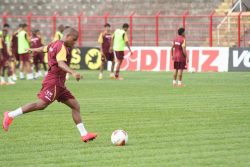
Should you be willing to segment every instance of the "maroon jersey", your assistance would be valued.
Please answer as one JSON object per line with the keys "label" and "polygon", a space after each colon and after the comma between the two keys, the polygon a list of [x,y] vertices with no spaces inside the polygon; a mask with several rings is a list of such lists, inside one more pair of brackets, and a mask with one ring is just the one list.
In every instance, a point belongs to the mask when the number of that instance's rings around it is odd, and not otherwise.
{"label": "maroon jersey", "polygon": [[31,44],[31,48],[38,48],[42,46],[43,46],[41,37],[37,36],[33,36],[31,39],[30,44]]}
{"label": "maroon jersey", "polygon": [[186,59],[183,52],[183,47],[182,47],[185,42],[185,37],[181,36],[179,36],[175,39],[174,39],[173,43],[174,51],[174,61],[177,62],[186,62]]}
{"label": "maroon jersey", "polygon": [[12,35],[11,44],[12,52],[16,54],[18,53],[18,32],[16,32]]}
{"label": "maroon jersey", "polygon": [[58,68],[57,56],[60,55],[65,55],[66,57],[66,64],[69,65],[72,56],[71,55],[71,51],[72,49],[65,46],[63,41],[58,40],[56,41],[51,43],[47,46],[46,51],[47,53],[48,51],[48,67],[49,65],[48,73],[44,80],[43,79],[43,84],[54,85],[60,86],[61,87],[65,87],[66,72],[64,71],[59,67]]}
{"label": "maroon jersey", "polygon": [[102,35],[102,41],[101,39],[102,43],[102,49],[103,53],[109,53],[110,46],[112,37],[112,34],[110,33],[106,33],[104,32],[100,35]]}

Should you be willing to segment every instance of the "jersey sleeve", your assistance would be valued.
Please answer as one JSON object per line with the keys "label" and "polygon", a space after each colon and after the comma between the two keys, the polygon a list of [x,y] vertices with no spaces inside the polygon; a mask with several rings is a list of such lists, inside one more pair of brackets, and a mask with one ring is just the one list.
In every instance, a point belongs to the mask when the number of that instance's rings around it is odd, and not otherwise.
{"label": "jersey sleeve", "polygon": [[103,42],[103,34],[101,32],[98,39],[98,43],[102,44]]}
{"label": "jersey sleeve", "polygon": [[63,44],[59,52],[57,53],[56,58],[57,61],[67,61],[67,57],[66,59],[67,55],[67,53],[66,49],[64,45]]}

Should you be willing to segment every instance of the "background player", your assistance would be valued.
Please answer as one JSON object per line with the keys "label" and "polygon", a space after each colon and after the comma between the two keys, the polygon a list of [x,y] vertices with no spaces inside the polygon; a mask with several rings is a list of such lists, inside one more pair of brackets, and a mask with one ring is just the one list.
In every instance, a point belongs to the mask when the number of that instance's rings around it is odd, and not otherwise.
{"label": "background player", "polygon": [[[37,78],[41,76],[42,76],[42,74],[40,70],[40,66],[42,63],[44,70],[47,71],[47,69],[46,65],[44,61],[44,53],[42,52],[33,52],[33,61],[35,68],[35,78]],[[38,48],[44,46],[43,40],[39,30],[37,29],[36,29],[32,31],[32,35],[30,43],[31,44],[31,48]],[[46,72],[45,73],[46,76]]]}
{"label": "background player", "polygon": [[174,65],[173,82],[173,86],[175,86],[177,85],[176,81],[177,77],[178,74],[178,86],[185,86],[182,84],[182,80],[183,70],[186,69],[186,62],[188,62],[188,59],[186,49],[185,31],[185,29],[183,28],[179,28],[178,31],[178,36],[174,39],[173,44],[171,50],[171,55],[173,62],[174,60]]}
{"label": "background player", "polygon": [[53,39],[53,41],[60,40],[61,40],[63,36],[63,32],[65,28],[64,25],[59,25]]}
{"label": "background player", "polygon": [[20,79],[24,79],[24,71],[26,74],[27,80],[29,80],[33,79],[33,74],[31,68],[30,54],[26,50],[30,48],[30,37],[27,32],[27,28],[28,28],[27,24],[23,23],[25,24],[22,24],[22,28],[18,33],[18,51],[20,62]]}
{"label": "background player", "polygon": [[73,75],[73,76],[78,82],[81,78],[80,74],[69,68],[70,61],[72,56],[71,51],[78,38],[78,33],[74,28],[69,28],[64,31],[64,36],[62,40],[58,40],[50,44],[46,47],[42,47],[33,49],[29,49],[29,51],[34,51],[38,52],[44,51],[48,52],[48,59],[49,69],[47,75],[43,81],[42,88],[38,95],[38,101],[27,104],[13,111],[4,113],[3,126],[3,130],[7,131],[13,119],[18,116],[30,112],[45,109],[49,105],[56,100],[63,103],[72,109],[72,117],[81,135],[82,141],[86,142],[92,140],[96,138],[97,134],[93,133],[88,133],[85,128],[82,122],[80,112],[80,107],[78,102],[68,89],[65,86],[65,78],[67,72]]}
{"label": "background player", "polygon": [[[14,81],[17,80],[16,73],[16,64],[17,60],[19,63],[18,47],[18,34],[22,29],[22,24],[19,24],[19,26],[17,30],[12,34],[11,39],[11,50],[13,58],[14,59],[12,63],[13,79]],[[19,66],[20,68],[20,63]]]}
{"label": "background player", "polygon": [[[2,33],[2,37],[0,37],[0,41],[1,45],[0,48],[1,56],[0,60],[1,58],[1,62],[0,65],[1,63],[0,71],[1,69],[0,83],[1,85],[8,84],[8,85],[13,84],[15,84],[14,80],[13,82],[11,75],[12,77],[12,70],[10,64],[10,54],[11,54],[9,49],[8,44],[6,40],[6,35],[7,37],[8,33],[6,29],[3,29]],[[8,81],[6,84],[5,80],[5,72],[7,68],[7,71]]]}
{"label": "background player", "polygon": [[130,55],[132,55],[132,54],[129,43],[127,35],[127,33],[126,33],[129,27],[129,26],[126,22],[124,25],[123,23],[122,29],[116,29],[114,33],[111,41],[111,45],[110,50],[113,51],[114,51],[116,58],[117,61],[115,73],[115,78],[118,80],[123,80],[123,78],[119,76],[120,67],[124,58],[124,53],[125,45],[127,46],[130,52]]}
{"label": "background player", "polygon": [[114,56],[113,52],[110,52],[110,47],[112,36],[110,28],[111,27],[108,23],[104,25],[105,30],[101,33],[100,34],[97,42],[101,44],[100,48],[101,54],[101,64],[100,68],[99,79],[103,79],[103,74],[104,66],[107,61],[111,61],[112,63],[111,69],[110,78],[114,78],[114,64],[115,66]]}

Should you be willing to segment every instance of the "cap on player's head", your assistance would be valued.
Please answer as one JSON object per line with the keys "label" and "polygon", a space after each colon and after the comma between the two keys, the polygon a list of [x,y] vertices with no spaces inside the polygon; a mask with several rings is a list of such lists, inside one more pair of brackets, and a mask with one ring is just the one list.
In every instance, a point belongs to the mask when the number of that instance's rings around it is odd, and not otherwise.
{"label": "cap on player's head", "polygon": [[178,35],[184,35],[185,29],[181,27],[181,28],[178,29]]}
{"label": "cap on player's head", "polygon": [[122,27],[123,28],[129,29],[127,28],[129,28],[129,24],[128,23],[124,23]]}
{"label": "cap on player's head", "polygon": [[107,22],[104,26],[106,29],[106,27],[110,27],[112,26],[108,23]]}

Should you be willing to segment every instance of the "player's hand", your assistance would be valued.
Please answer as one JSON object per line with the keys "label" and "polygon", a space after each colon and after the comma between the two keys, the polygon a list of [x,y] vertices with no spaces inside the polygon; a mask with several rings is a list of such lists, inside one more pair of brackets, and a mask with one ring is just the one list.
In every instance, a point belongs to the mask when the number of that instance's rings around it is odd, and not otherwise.
{"label": "player's hand", "polygon": [[29,52],[27,53],[32,53],[34,51],[30,48],[27,48],[25,51]]}
{"label": "player's hand", "polygon": [[110,54],[111,53],[113,52],[113,48],[111,46],[109,49]]}
{"label": "player's hand", "polygon": [[133,54],[132,50],[131,52],[130,50],[130,56],[134,55]]}
{"label": "player's hand", "polygon": [[74,73],[72,74],[74,78],[78,81],[83,78],[81,76],[79,73]]}

